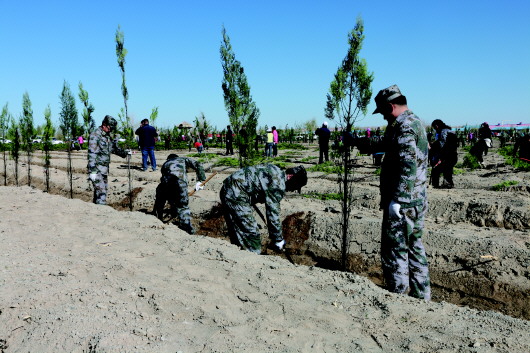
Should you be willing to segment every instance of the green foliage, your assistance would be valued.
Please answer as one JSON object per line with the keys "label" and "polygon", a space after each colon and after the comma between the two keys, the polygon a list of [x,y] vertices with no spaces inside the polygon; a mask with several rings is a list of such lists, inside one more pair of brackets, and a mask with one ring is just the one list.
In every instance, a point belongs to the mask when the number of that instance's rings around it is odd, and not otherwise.
{"label": "green foliage", "polygon": [[195,153],[187,155],[188,157],[195,158],[216,158],[217,156],[217,154],[215,153],[210,153],[205,152],[201,153]]}
{"label": "green foliage", "polygon": [[343,200],[343,194],[341,193],[322,193],[310,192],[312,193],[302,194],[303,197],[314,199],[323,200],[336,200],[340,201]]}
{"label": "green foliage", "polygon": [[134,139],[132,124],[129,116],[128,115],[128,109],[127,102],[129,97],[128,90],[126,85],[125,66],[125,58],[128,52],[124,45],[124,34],[119,24],[115,34],[115,36],[117,61],[119,66],[122,78],[121,90],[124,101],[124,108],[125,109],[121,110],[122,116],[120,120],[121,129],[124,137],[130,142]]}
{"label": "green foliage", "polygon": [[79,82],[79,98],[84,106],[82,114],[83,122],[84,133],[86,133],[88,137],[96,127],[94,119],[92,115],[95,109],[91,102],[90,104],[89,101],[88,91],[84,90],[81,82]]}
{"label": "green foliage", "polygon": [[513,154],[514,146],[510,145],[508,146],[502,147],[498,149],[498,153],[505,158],[505,163],[509,165],[511,165],[515,168],[524,171],[530,171],[530,163],[522,160]]}
{"label": "green foliage", "polygon": [[520,182],[516,181],[512,181],[508,180],[500,183],[493,186],[492,187],[491,189],[495,191],[500,191],[504,190],[508,187],[514,185],[516,185]]}
{"label": "green foliage", "polygon": [[[243,145],[248,146],[247,152],[251,158],[253,149],[249,147],[254,143],[256,135],[256,129],[260,112],[252,98],[249,85],[243,67],[239,61],[235,59],[235,54],[230,43],[230,39],[226,32],[226,30],[223,26],[222,31],[223,41],[220,48],[220,53],[223,72],[222,88],[225,105],[232,128],[236,133],[236,144],[239,146]],[[238,132],[244,124],[246,127],[247,135],[242,137]]]}
{"label": "green foliage", "polygon": [[240,166],[239,161],[237,158],[229,157],[223,157],[225,158],[221,158],[216,161],[215,166],[227,166],[237,168]]}
{"label": "green foliage", "polygon": [[460,168],[456,168],[456,166],[453,170],[453,175],[460,175],[465,173],[466,172],[462,169]]}
{"label": "green foliage", "polygon": [[158,107],[154,107],[153,109],[152,107],[152,111],[150,115],[149,122],[150,120],[150,125],[155,126],[156,120],[158,117],[159,112],[158,111]]}
{"label": "green foliage", "polygon": [[301,162],[309,162],[313,160],[318,159],[318,157],[314,156],[310,156],[306,157],[302,159],[301,158]]}
{"label": "green foliage", "polygon": [[476,157],[472,155],[469,153],[467,153],[464,157],[463,159],[462,166],[469,169],[474,170],[480,168],[480,165]]}
{"label": "green foliage", "polygon": [[298,143],[291,143],[281,142],[283,143],[278,143],[278,149],[281,150],[291,149],[292,150],[307,150],[308,148]]}
{"label": "green foliage", "polygon": [[69,84],[64,80],[62,92],[60,96],[61,109],[60,114],[60,128],[65,138],[65,142],[70,141],[75,135],[79,128],[78,118],[78,114],[75,103],[75,99],[71,92]]}
{"label": "green foliage", "polygon": [[32,138],[34,134],[33,117],[33,113],[31,101],[28,92],[25,92],[23,96],[22,107],[23,111],[22,115],[20,119],[20,128],[22,144],[23,149],[29,154],[32,150]]}
{"label": "green foliage", "polygon": [[308,167],[308,171],[317,172],[323,172],[327,174],[335,173],[339,174],[338,173],[342,174],[344,169],[342,165],[337,165],[333,162],[324,162],[326,163],[318,164],[309,168]]}
{"label": "green foliage", "polygon": [[381,168],[377,168],[374,172],[374,174],[379,176],[380,174],[381,176]]}

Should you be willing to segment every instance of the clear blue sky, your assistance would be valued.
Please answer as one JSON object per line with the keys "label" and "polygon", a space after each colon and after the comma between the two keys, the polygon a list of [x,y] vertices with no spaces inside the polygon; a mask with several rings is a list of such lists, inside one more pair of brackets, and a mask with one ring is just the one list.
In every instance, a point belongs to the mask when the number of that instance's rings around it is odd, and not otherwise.
{"label": "clear blue sky", "polygon": [[[225,26],[237,58],[245,69],[253,98],[261,112],[258,125],[295,126],[315,117],[319,125],[324,119],[324,109],[329,85],[347,50],[347,34],[354,27],[357,15],[364,19],[366,37],[361,55],[374,75],[373,92],[396,83],[408,98],[410,107],[425,123],[440,118],[450,125],[530,121],[530,0],[382,1],[339,0],[197,1],[118,1],[0,0],[0,6],[0,107],[9,102],[9,110],[17,118],[22,112],[22,95],[27,91],[32,102],[35,124],[43,124],[45,106],[51,105],[53,123],[58,124],[60,107],[59,100],[63,82],[67,81],[76,97],[80,80],[95,108],[94,117],[98,125],[105,114],[116,116],[123,105],[120,86],[121,78],[115,55],[115,33],[119,24],[125,35],[127,84],[129,91],[129,113],[135,123],[149,116],[153,107],[159,106],[158,127],[170,127],[185,120],[190,122],[202,112],[211,123],[221,129],[228,124],[221,88],[222,70],[220,59],[221,27]],[[387,125],[380,115],[370,115],[375,108],[372,100],[369,113],[358,125],[363,126]],[[77,100],[77,107],[80,113],[83,105]]]}

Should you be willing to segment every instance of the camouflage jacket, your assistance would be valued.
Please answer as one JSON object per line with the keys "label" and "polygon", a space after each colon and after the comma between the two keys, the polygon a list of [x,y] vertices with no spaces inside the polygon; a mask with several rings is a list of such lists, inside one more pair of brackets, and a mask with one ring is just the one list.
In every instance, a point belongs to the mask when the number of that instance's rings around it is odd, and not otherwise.
{"label": "camouflage jacket", "polygon": [[269,164],[261,164],[240,169],[224,180],[223,185],[223,189],[226,197],[237,202],[249,205],[254,205],[257,203],[265,203],[266,208],[267,224],[271,238],[277,239],[281,239],[280,202],[283,198],[285,193],[285,185],[286,177],[285,172],[275,165]]}
{"label": "camouflage jacket", "polygon": [[127,156],[127,152],[117,146],[117,142],[112,140],[111,136],[107,133],[103,131],[101,127],[92,132],[89,138],[88,151],[88,163],[87,168],[89,174],[95,173],[99,173],[104,175],[108,175],[110,160],[110,154],[113,153],[124,158]]}
{"label": "camouflage jacket", "polygon": [[192,159],[185,157],[178,157],[166,161],[163,165],[161,171],[162,175],[161,182],[171,182],[177,179],[183,180],[187,183],[188,182],[187,175],[187,168],[190,168],[196,171],[197,181],[203,181],[206,179],[204,170],[200,163]]}
{"label": "camouflage jacket", "polygon": [[427,174],[428,164],[428,142],[425,129],[418,117],[408,109],[397,117],[395,121],[387,127],[384,137],[385,154],[381,169],[380,185],[381,199],[381,208],[387,208],[391,200],[399,203],[404,207],[411,207],[422,204],[426,201]]}

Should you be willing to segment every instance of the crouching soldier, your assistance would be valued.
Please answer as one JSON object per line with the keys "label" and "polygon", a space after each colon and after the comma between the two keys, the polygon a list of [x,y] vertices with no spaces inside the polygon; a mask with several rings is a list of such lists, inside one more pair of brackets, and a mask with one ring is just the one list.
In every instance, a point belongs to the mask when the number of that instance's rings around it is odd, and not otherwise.
{"label": "crouching soldier", "polygon": [[283,198],[286,191],[300,191],[301,187],[307,185],[307,173],[303,166],[288,169],[284,172],[279,167],[269,164],[261,164],[240,169],[224,180],[220,196],[231,242],[240,246],[244,249],[257,253],[261,253],[261,238],[253,213],[252,206],[258,203],[265,203],[266,207],[267,225],[270,239],[280,251],[285,244],[282,234],[280,218],[280,202]]}
{"label": "crouching soldier", "polygon": [[87,167],[89,175],[89,180],[93,183],[94,191],[93,203],[98,204],[105,205],[106,203],[108,184],[108,176],[110,161],[110,157],[111,153],[118,155],[124,159],[131,151],[120,149],[111,137],[111,133],[115,131],[117,127],[117,122],[113,117],[106,115],[103,120],[101,126],[91,133],[89,138],[88,153],[88,163]]}
{"label": "crouching soldier", "polygon": [[171,207],[171,216],[179,219],[178,227],[192,235],[195,231],[191,223],[191,215],[189,207],[187,168],[191,168],[196,171],[197,181],[196,190],[201,189],[201,182],[205,180],[205,173],[203,168],[200,163],[192,159],[185,157],[179,157],[175,154],[170,154],[161,169],[162,176],[159,184],[156,190],[156,199],[153,213],[160,219],[163,220],[163,212],[167,200]]}

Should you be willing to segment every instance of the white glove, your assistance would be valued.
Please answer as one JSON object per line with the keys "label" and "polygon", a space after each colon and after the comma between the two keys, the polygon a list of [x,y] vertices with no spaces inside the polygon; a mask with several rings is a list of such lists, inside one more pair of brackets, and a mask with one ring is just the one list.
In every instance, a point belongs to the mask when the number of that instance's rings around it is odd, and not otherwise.
{"label": "white glove", "polygon": [[280,250],[282,250],[285,244],[285,240],[281,240],[281,241],[275,243],[275,247],[276,247]]}
{"label": "white glove", "polygon": [[401,208],[400,204],[392,200],[390,203],[389,208],[389,215],[392,219],[392,217],[396,218],[401,219],[402,215],[400,213],[400,208]]}
{"label": "white glove", "polygon": [[95,182],[97,177],[97,173],[92,173],[90,174],[89,175],[89,179],[93,182]]}
{"label": "white glove", "polygon": [[197,191],[202,190],[204,189],[204,185],[203,187],[202,182],[197,182],[195,186],[195,190]]}

